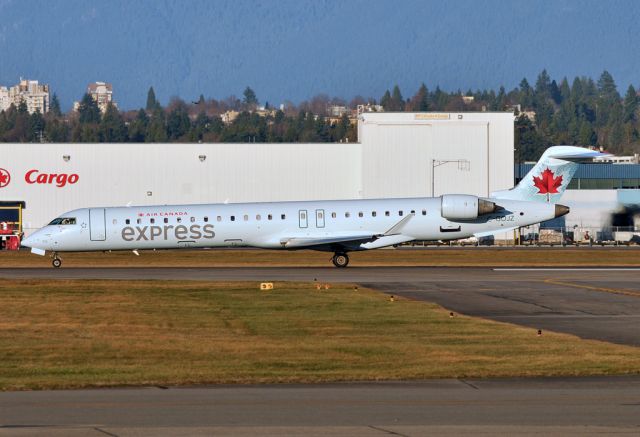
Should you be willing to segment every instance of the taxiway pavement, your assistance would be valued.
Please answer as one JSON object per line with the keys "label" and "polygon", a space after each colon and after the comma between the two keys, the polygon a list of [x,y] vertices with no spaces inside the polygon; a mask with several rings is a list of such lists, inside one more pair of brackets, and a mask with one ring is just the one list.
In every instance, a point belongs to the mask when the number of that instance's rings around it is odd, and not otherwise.
{"label": "taxiway pavement", "polygon": [[637,434],[640,430],[640,377],[608,377],[604,378],[570,378],[491,380],[437,380],[421,382],[402,382],[311,385],[281,385],[185,388],[151,388],[0,393],[0,435],[72,436],[77,435],[113,436],[176,435],[342,435],[346,436],[421,435],[542,435]]}

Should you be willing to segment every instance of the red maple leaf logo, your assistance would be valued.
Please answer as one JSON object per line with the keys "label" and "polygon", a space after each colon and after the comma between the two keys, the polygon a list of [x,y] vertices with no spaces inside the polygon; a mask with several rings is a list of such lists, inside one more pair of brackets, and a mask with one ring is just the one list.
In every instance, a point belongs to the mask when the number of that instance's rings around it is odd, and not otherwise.
{"label": "red maple leaf logo", "polygon": [[540,177],[533,176],[534,186],[538,188],[538,194],[551,194],[558,193],[558,189],[562,183],[562,175],[555,177],[554,173],[548,168],[541,173]]}
{"label": "red maple leaf logo", "polygon": [[7,170],[0,168],[0,188],[4,187],[8,185],[11,179],[9,172]]}

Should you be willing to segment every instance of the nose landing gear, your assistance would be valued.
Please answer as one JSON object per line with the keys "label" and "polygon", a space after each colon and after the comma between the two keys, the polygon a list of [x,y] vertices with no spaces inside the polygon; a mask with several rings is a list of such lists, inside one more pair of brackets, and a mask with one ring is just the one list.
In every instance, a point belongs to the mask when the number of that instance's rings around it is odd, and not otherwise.
{"label": "nose landing gear", "polygon": [[54,252],[53,256],[52,265],[55,268],[60,268],[62,264],[62,260],[58,257],[58,254]]}
{"label": "nose landing gear", "polygon": [[335,267],[342,268],[346,268],[349,263],[349,258],[347,254],[345,253],[335,253],[332,259],[332,261]]}

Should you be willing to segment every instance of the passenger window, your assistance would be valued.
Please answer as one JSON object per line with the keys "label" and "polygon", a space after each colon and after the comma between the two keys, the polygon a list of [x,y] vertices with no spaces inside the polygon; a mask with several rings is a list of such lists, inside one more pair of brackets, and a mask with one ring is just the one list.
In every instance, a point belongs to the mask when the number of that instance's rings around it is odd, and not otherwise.
{"label": "passenger window", "polygon": [[377,214],[376,211],[372,211],[372,217],[376,217]]}
{"label": "passenger window", "polygon": [[281,219],[284,220],[285,220],[286,217],[285,214],[281,214]]}
{"label": "passenger window", "polygon": [[128,226],[130,223],[130,219],[126,219],[125,222]]}
{"label": "passenger window", "polygon": [[350,213],[349,212],[345,212],[345,217],[348,218],[350,217]]}
{"label": "passenger window", "polygon": [[169,219],[168,218],[164,218],[164,220],[163,220],[165,224],[169,222]]}
{"label": "passenger window", "polygon": [[221,216],[217,216],[217,221],[220,222],[222,221],[222,217]]}
{"label": "passenger window", "polygon": [[358,215],[358,217],[363,217],[363,212],[359,212]]}
{"label": "passenger window", "polygon": [[388,216],[386,217],[390,216],[390,211],[385,211],[385,216]]}
{"label": "passenger window", "polygon": [[117,219],[113,219],[113,224],[116,225],[117,223]]}
{"label": "passenger window", "polygon": [[259,221],[261,220],[261,215],[257,214],[259,215],[256,215],[256,220]]}
{"label": "passenger window", "polygon": [[322,219],[323,217],[323,213],[321,212],[318,213],[318,218]]}
{"label": "passenger window", "polygon": [[427,211],[423,209],[422,211],[422,215],[425,216],[427,215]]}
{"label": "passenger window", "polygon": [[206,215],[204,218],[204,222],[207,223],[208,222],[208,218]]}
{"label": "passenger window", "polygon": [[230,216],[230,220],[233,221],[235,221],[235,216]]}
{"label": "passenger window", "polygon": [[141,224],[141,220],[139,217],[136,222],[137,224]]}
{"label": "passenger window", "polygon": [[196,218],[195,217],[191,217],[190,220],[192,223],[196,221]]}
{"label": "passenger window", "polygon": [[177,219],[178,224],[179,222],[180,224],[182,220],[179,216]]}
{"label": "passenger window", "polygon": [[398,215],[401,216],[403,216],[403,212],[401,209],[399,212],[398,210]]}
{"label": "passenger window", "polygon": [[337,216],[335,212],[332,212],[331,216],[333,217],[331,218],[336,218],[336,216]]}
{"label": "passenger window", "polygon": [[155,223],[155,219],[153,218],[151,218],[150,221],[151,224],[154,224]]}
{"label": "passenger window", "polygon": [[304,219],[306,218],[306,214],[304,213],[305,212],[301,213],[301,218]]}
{"label": "passenger window", "polygon": [[272,220],[272,214],[268,214],[267,218],[269,219],[267,220]]}
{"label": "passenger window", "polygon": [[245,214],[244,217],[244,221],[248,221],[249,217],[248,219],[248,215]]}
{"label": "passenger window", "polygon": [[411,210],[411,214],[415,214],[415,210]]}

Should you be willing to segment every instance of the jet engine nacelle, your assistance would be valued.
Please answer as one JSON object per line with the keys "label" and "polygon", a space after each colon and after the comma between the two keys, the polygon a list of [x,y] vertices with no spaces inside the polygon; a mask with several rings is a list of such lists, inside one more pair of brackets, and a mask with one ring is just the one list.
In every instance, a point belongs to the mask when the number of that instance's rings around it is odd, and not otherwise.
{"label": "jet engine nacelle", "polygon": [[441,198],[441,217],[451,220],[470,220],[475,219],[479,216],[492,213],[496,211],[497,207],[495,203],[487,200],[481,199],[472,195],[443,195]]}

